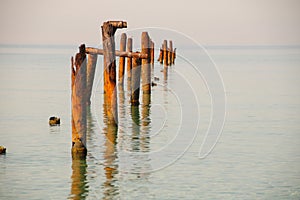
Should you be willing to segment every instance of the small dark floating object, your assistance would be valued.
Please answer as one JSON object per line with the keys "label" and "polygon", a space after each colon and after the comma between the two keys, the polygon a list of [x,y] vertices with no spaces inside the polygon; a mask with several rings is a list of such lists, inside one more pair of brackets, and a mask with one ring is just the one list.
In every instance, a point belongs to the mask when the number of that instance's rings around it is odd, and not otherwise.
{"label": "small dark floating object", "polygon": [[152,87],[157,86],[157,83],[153,82],[151,83]]}
{"label": "small dark floating object", "polygon": [[49,125],[52,126],[60,125],[60,118],[52,116],[52,117],[49,118]]}
{"label": "small dark floating object", "polygon": [[159,81],[159,78],[158,77],[154,77],[155,82],[156,81]]}
{"label": "small dark floating object", "polygon": [[0,146],[0,154],[5,154],[6,152],[6,148],[2,146]]}

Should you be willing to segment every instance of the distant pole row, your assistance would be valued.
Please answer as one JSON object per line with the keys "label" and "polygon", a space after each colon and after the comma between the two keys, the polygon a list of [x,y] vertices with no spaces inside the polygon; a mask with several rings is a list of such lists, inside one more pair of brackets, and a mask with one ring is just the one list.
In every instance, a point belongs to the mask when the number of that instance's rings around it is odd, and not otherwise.
{"label": "distant pole row", "polygon": [[160,52],[159,56],[158,61],[165,66],[170,66],[174,64],[175,64],[176,53],[176,49],[177,48],[173,49],[173,43],[171,39],[169,42],[169,49],[168,47],[167,40],[164,40],[161,49],[160,47]]}

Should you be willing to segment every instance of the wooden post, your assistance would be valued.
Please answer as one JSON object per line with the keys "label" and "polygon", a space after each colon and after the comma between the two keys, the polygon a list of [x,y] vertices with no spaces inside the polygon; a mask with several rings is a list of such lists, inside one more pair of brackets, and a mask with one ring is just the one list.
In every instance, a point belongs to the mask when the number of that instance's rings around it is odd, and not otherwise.
{"label": "wooden post", "polygon": [[86,145],[86,87],[86,70],[87,66],[86,61],[85,46],[84,44],[79,47],[79,53],[76,54],[75,61],[75,68],[74,65],[73,56],[70,63],[72,63],[71,80],[72,96],[71,94],[72,110],[72,156],[85,157],[87,152]]}
{"label": "wooden post", "polygon": [[[127,61],[127,89],[130,94],[131,92],[131,75],[132,71],[131,73],[132,67],[132,58],[129,58],[128,56]],[[132,38],[128,38],[127,45],[127,52],[132,52],[132,46],[133,42]]]}
{"label": "wooden post", "polygon": [[133,58],[132,61],[132,68],[131,73],[132,71],[131,88],[131,104],[132,106],[136,106],[139,105],[139,99],[140,87],[140,83],[141,65],[141,59],[137,58]]}
{"label": "wooden post", "polygon": [[168,64],[169,66],[172,65],[172,61],[173,47],[172,40],[170,40],[169,43],[168,60]]}
{"label": "wooden post", "polygon": [[154,43],[152,40],[151,42],[150,45],[151,43],[150,50],[150,57],[151,55],[150,62],[153,67],[154,65]]}
{"label": "wooden post", "polygon": [[116,80],[116,73],[115,48],[115,44],[114,35],[118,27],[119,28],[124,28],[128,27],[126,22],[118,21],[108,21],[103,23],[102,30],[103,49],[104,61],[104,89],[107,100],[107,110],[108,122],[117,126],[118,122],[117,103]]}
{"label": "wooden post", "polygon": [[160,64],[163,64],[163,50],[164,49],[160,48],[160,52],[159,56],[158,61]]}
{"label": "wooden post", "polygon": [[[125,61],[125,57],[120,57],[119,60],[119,77],[118,81],[119,85],[121,85],[123,88],[124,81],[124,77]],[[120,49],[121,53],[122,51],[126,51],[126,42],[127,38],[126,33],[122,33],[120,41]]]}
{"label": "wooden post", "polygon": [[87,105],[90,105],[91,103],[91,97],[93,85],[95,72],[97,61],[97,57],[99,57],[95,54],[88,54],[87,69]]}
{"label": "wooden post", "polygon": [[168,67],[168,53],[167,40],[164,40],[163,45],[163,60],[165,68],[167,65]]}
{"label": "wooden post", "polygon": [[173,64],[175,64],[176,52],[176,48],[174,48],[173,55]]}
{"label": "wooden post", "polygon": [[150,59],[150,40],[149,36],[147,32],[143,32],[141,38],[141,44],[142,52],[143,54],[147,54],[149,56],[145,59],[142,59],[142,65],[141,69],[142,73],[142,85],[143,93],[147,93],[150,94],[151,92],[151,76]]}

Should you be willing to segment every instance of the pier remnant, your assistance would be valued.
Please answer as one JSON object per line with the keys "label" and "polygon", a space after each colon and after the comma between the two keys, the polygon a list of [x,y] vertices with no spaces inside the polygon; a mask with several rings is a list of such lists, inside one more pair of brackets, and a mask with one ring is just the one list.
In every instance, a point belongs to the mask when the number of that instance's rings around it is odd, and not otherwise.
{"label": "pier remnant", "polygon": [[150,39],[148,33],[149,32],[142,32],[141,39],[141,44],[142,52],[143,54],[147,54],[149,56],[146,58],[142,59],[141,73],[142,79],[142,87],[143,93],[151,94],[151,71],[150,62],[151,58],[150,54]]}
{"label": "pier remnant", "polygon": [[103,23],[102,28],[103,53],[104,59],[104,90],[107,102],[106,107],[107,105],[107,112],[108,122],[117,126],[118,122],[117,102],[116,81],[116,64],[115,57],[116,59],[115,50],[115,41],[114,37],[115,33],[118,28],[127,28],[127,22],[121,21],[108,21]]}
{"label": "pier remnant", "polygon": [[94,80],[95,72],[97,61],[97,54],[88,54],[87,67],[87,92],[87,105],[90,105],[91,103],[91,97],[93,85]]}
{"label": "pier remnant", "polygon": [[141,66],[141,59],[139,58],[133,58],[132,61],[132,68],[131,73],[132,71],[131,84],[131,104],[132,106],[136,106],[139,105],[139,100],[140,88],[140,84]]}
{"label": "pier remnant", "polygon": [[80,156],[85,157],[87,152],[86,143],[86,104],[87,106],[86,89],[87,82],[86,80],[87,72],[86,67],[87,69],[87,64],[85,50],[85,46],[83,43],[79,48],[79,53],[76,54],[75,60],[75,64],[72,56],[71,61],[71,84],[72,92],[71,96],[72,108],[72,156]]}
{"label": "pier remnant", "polygon": [[[125,57],[120,57],[119,60],[119,71],[118,84],[123,87],[124,83],[124,79],[125,65]],[[120,41],[120,49],[121,53],[122,51],[126,51],[126,45],[127,35],[124,33],[122,33]]]}

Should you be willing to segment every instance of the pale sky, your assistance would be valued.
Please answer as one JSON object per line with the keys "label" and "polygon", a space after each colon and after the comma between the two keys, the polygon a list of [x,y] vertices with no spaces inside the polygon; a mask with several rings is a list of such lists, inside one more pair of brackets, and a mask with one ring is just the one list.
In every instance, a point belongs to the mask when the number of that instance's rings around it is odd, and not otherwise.
{"label": "pale sky", "polygon": [[0,25],[1,29],[0,36],[0,44],[78,44],[83,41],[93,44],[97,44],[101,40],[100,27],[103,21],[112,20],[127,20],[129,29],[147,27],[161,27],[176,30],[186,34],[201,44],[206,45],[300,45],[300,0],[294,0],[185,0],[173,1],[161,0],[151,0],[147,1],[139,0],[114,1],[86,0],[0,0]]}

